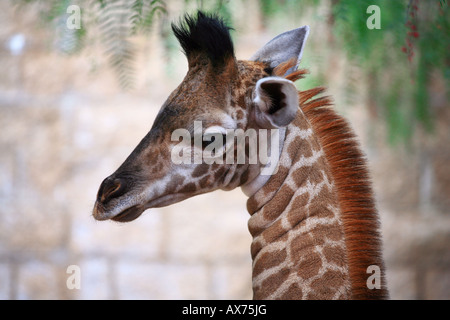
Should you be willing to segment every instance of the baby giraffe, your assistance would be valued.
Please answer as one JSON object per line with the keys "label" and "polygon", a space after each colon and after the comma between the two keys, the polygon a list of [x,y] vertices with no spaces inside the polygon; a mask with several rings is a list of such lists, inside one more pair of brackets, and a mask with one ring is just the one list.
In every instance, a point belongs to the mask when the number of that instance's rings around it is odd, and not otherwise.
{"label": "baby giraffe", "polygon": [[199,12],[192,16],[186,15],[178,25],[173,24],[172,28],[188,60],[188,71],[183,81],[170,95],[158,113],[151,129],[119,168],[101,183],[93,211],[94,219],[127,222],[136,219],[147,209],[166,206],[200,194],[220,189],[229,190],[240,187],[248,197],[247,208],[250,214],[248,228],[253,238],[251,249],[254,299],[382,299],[388,297],[384,273],[378,218],[366,163],[353,132],[345,120],[332,109],[330,99],[324,96],[316,97],[325,90],[321,87],[299,92],[293,84],[307,72],[297,69],[309,31],[306,26],[280,34],[257,51],[250,60],[236,60],[228,26],[218,17]]}

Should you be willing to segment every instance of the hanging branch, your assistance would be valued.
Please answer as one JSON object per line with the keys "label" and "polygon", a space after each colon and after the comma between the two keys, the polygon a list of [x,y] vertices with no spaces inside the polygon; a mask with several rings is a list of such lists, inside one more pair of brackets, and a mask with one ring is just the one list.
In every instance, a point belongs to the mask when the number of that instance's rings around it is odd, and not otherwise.
{"label": "hanging branch", "polygon": [[148,33],[152,25],[156,13],[160,12],[166,14],[165,4],[160,0],[144,1],[146,0],[124,0],[118,1],[108,0],[101,0],[98,12],[98,20],[102,41],[105,47],[105,52],[111,65],[117,73],[119,82],[122,88],[127,90],[133,87],[134,79],[135,67],[133,66],[136,49],[130,41],[130,37],[139,33],[139,32]]}
{"label": "hanging branch", "polygon": [[[33,0],[21,0],[13,4],[23,5],[38,3],[42,20],[51,26],[56,31],[55,44],[60,51],[66,54],[74,54],[82,51],[98,38],[103,48],[109,64],[117,74],[119,83],[122,89],[128,90],[133,87],[135,76],[135,68],[134,64],[136,53],[136,48],[130,40],[131,37],[140,34],[146,34],[150,31],[156,17],[160,14],[167,15],[166,5],[163,0],[80,0],[76,1],[68,0],[49,0],[45,1]],[[80,8],[81,16],[81,28],[67,28],[67,20],[71,18],[67,8],[71,6],[76,6]],[[98,34],[93,34],[92,30],[98,30]]]}

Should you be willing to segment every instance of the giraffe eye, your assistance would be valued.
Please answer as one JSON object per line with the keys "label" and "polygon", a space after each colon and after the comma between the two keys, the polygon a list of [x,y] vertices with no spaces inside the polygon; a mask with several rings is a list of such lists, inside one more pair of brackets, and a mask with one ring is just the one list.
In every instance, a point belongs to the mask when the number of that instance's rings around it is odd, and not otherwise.
{"label": "giraffe eye", "polygon": [[215,143],[217,149],[220,145],[223,148],[226,144],[226,134],[224,133],[217,132],[215,133],[207,133],[203,135],[202,146],[203,149],[207,148],[206,147]]}
{"label": "giraffe eye", "polygon": [[204,152],[204,156],[214,158],[219,156],[225,152],[227,144],[227,129],[221,126],[213,126],[206,128],[203,134],[202,144],[202,148]]}

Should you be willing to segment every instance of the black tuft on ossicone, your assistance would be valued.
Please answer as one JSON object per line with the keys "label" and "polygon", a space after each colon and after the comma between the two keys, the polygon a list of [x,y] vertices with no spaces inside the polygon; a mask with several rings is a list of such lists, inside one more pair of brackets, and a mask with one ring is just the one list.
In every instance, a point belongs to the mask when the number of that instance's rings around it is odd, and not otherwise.
{"label": "black tuft on ossicone", "polygon": [[172,23],[172,29],[188,59],[194,54],[204,54],[215,66],[224,64],[227,60],[234,57],[234,49],[229,30],[233,28],[228,27],[222,19],[215,15],[211,14],[206,14],[198,10],[196,17],[185,15],[178,25]]}

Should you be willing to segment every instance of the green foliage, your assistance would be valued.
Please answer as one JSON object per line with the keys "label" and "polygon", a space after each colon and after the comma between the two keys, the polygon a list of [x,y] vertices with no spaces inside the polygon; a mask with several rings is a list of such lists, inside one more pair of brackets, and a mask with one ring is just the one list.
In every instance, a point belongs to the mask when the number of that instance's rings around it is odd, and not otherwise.
{"label": "green foliage", "polygon": [[[57,34],[56,38],[57,46],[62,52],[69,54],[77,53],[89,45],[100,43],[111,67],[115,70],[121,87],[126,90],[132,88],[134,81],[134,65],[136,48],[131,41],[131,37],[140,34],[148,34],[152,27],[155,19],[159,15],[167,14],[165,2],[161,0],[80,0],[76,1],[68,0],[49,0],[45,1],[35,0],[21,0],[18,5],[36,4],[38,5],[43,22],[55,26]],[[70,29],[66,27],[66,21],[69,16],[66,9],[71,5],[78,5],[81,9],[82,27],[78,29]]]}
{"label": "green foliage", "polygon": [[165,3],[161,0],[154,0],[150,1],[140,0],[134,0],[130,8],[130,18],[129,18],[131,34],[134,35],[141,32],[147,33],[150,31],[157,13],[159,12],[165,14],[167,13],[166,7]]}
{"label": "green foliage", "polygon": [[[266,25],[280,14],[285,19],[299,18],[306,7],[318,7],[326,4],[331,15],[323,19],[323,23],[330,23],[337,44],[329,45],[343,48],[351,65],[345,80],[345,98],[349,102],[354,99],[356,83],[363,81],[369,85],[368,104],[376,108],[372,112],[384,118],[387,125],[389,141],[393,144],[410,141],[415,130],[420,127],[429,132],[433,130],[433,125],[435,117],[429,103],[429,86],[432,72],[440,72],[446,83],[446,87],[450,89],[450,21],[448,3],[444,0],[419,1],[415,0],[360,0],[356,1],[342,0],[320,1],[260,0],[261,9]],[[372,5],[377,5],[380,9],[381,29],[369,29],[366,23],[371,13],[367,13],[367,8]],[[363,71],[364,79],[356,79],[352,71],[356,67]],[[318,74],[309,76],[302,83],[312,76],[311,81],[307,81],[307,87],[315,83],[321,78]]]}
{"label": "green foliage", "polygon": [[[431,71],[440,71],[447,82],[448,89],[449,72],[450,32],[448,5],[441,1],[402,1],[380,0],[361,0],[357,1],[338,1],[332,9],[335,19],[335,34],[343,45],[350,59],[358,62],[365,72],[383,82],[369,89],[375,91],[373,95],[378,97],[377,105],[380,113],[385,117],[388,125],[390,141],[394,143],[398,141],[407,141],[411,138],[414,127],[420,126],[430,132],[433,128],[433,111],[429,106],[428,88]],[[381,12],[381,29],[369,29],[366,25],[366,20],[369,15],[361,15],[369,5],[379,5]]]}
{"label": "green foliage", "polygon": [[272,20],[274,16],[279,15],[293,19],[297,18],[302,15],[306,8],[314,7],[320,4],[321,0],[304,0],[300,1],[296,0],[259,0],[261,11],[265,22]]}
{"label": "green foliage", "polygon": [[91,7],[96,14],[95,22],[97,22],[100,32],[100,37],[111,65],[117,73],[119,82],[124,90],[133,87],[134,73],[135,68],[133,66],[136,50],[130,39],[134,35],[141,33],[148,34],[153,24],[154,19],[157,13],[166,14],[165,4],[160,0],[115,0],[98,0],[97,3],[93,2]]}
{"label": "green foliage", "polygon": [[[344,83],[347,102],[351,102],[357,94],[358,84],[363,80],[370,87],[367,104],[373,114],[383,117],[387,123],[389,140],[393,143],[409,141],[416,129],[420,127],[432,132],[435,115],[429,104],[429,90],[431,74],[439,72],[446,82],[446,87],[450,89],[450,20],[447,0],[360,0],[356,1],[342,0],[260,0],[259,4],[264,26],[270,25],[275,21],[290,21],[297,25],[305,11],[311,13],[332,31],[335,41],[328,43],[320,42],[335,51],[343,48],[349,59],[348,76]],[[157,18],[166,19],[159,32],[165,48],[169,66],[172,55],[179,52],[176,42],[171,34],[166,3],[171,0],[23,0],[14,2],[27,5],[39,3],[43,20],[57,29],[59,47],[63,52],[76,53],[88,45],[97,43],[94,34],[98,35],[101,45],[123,88],[129,88],[133,86],[135,50],[131,37],[140,34],[147,34],[153,27]],[[184,12],[192,12],[198,9],[217,12],[233,26],[232,4],[236,5],[236,0],[172,0],[180,3]],[[326,61],[306,52],[304,59],[318,66],[318,72],[302,81],[302,89],[324,84],[327,71],[320,67]],[[66,8],[71,4],[78,4],[83,10],[82,29],[70,30],[61,26],[67,17]],[[366,22],[370,14],[366,10],[371,4],[380,7],[381,29],[368,29]],[[358,79],[354,71],[362,74],[363,79]]]}

